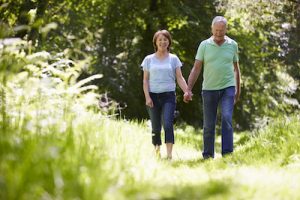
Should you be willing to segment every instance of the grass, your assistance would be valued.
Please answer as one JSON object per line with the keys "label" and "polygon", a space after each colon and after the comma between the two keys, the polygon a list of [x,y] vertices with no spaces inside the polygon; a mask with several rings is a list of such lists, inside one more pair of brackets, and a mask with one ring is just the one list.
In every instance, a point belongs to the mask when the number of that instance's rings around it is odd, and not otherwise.
{"label": "grass", "polygon": [[[174,159],[170,161],[155,158],[151,144],[150,131],[147,123],[139,123],[128,121],[117,121],[92,112],[84,112],[79,115],[72,113],[70,110],[61,115],[62,120],[55,123],[47,123],[41,128],[39,123],[29,126],[30,120],[41,121],[45,116],[39,115],[40,119],[29,119],[18,117],[14,118],[10,117],[9,129],[5,137],[1,137],[0,190],[0,199],[128,199],[296,199],[300,198],[299,188],[300,172],[299,116],[295,115],[291,118],[275,120],[272,124],[254,134],[246,133],[240,133],[236,135],[236,150],[233,155],[222,159],[218,153],[217,159],[205,161],[201,160],[201,149],[202,143],[201,132],[189,127],[176,129],[176,144],[174,148]],[[217,145],[217,152],[221,151],[219,145]],[[162,148],[163,158],[166,150]],[[221,140],[218,136],[217,143]]]}
{"label": "grass", "polygon": [[72,87],[60,79],[50,76],[40,78],[41,73],[48,69],[46,61],[39,70],[37,65],[29,65],[34,69],[35,77],[26,71],[16,74],[5,75],[0,73],[2,82],[0,90],[1,104],[0,123],[1,127],[0,148],[0,199],[10,200],[47,199],[125,200],[130,199],[145,200],[159,200],[238,199],[300,199],[300,146],[299,139],[300,126],[299,122],[300,116],[296,112],[293,116],[276,118],[267,126],[255,132],[244,132],[235,134],[235,150],[234,154],[224,158],[220,157],[220,135],[216,140],[216,159],[203,161],[201,156],[202,142],[202,131],[188,126],[175,126],[176,142],[172,161],[166,160],[165,148],[162,148],[162,159],[156,159],[151,142],[151,136],[148,122],[137,123],[133,121],[117,120],[111,118],[99,111],[95,112],[95,104],[97,96],[84,81]]}
{"label": "grass", "polygon": [[103,114],[90,111],[81,102],[87,97],[75,97],[60,91],[49,94],[37,80],[30,79],[26,82],[32,86],[22,85],[22,89],[30,91],[25,94],[13,89],[16,83],[10,82],[7,86],[5,97],[7,103],[5,107],[5,121],[1,120],[1,125],[5,124],[6,129],[2,129],[0,141],[0,199],[12,200],[17,199],[102,199],[106,200],[147,199],[155,200],[160,199],[273,199],[300,199],[299,188],[300,173],[299,115],[276,119],[266,127],[253,133],[245,132],[235,134],[235,154],[224,158],[220,157],[220,136],[216,141],[216,150],[217,154],[214,160],[203,161],[201,156],[202,142],[202,131],[188,126],[176,126],[176,142],[172,161],[166,160],[165,147],[162,148],[162,159],[155,158],[151,140],[149,122],[138,123],[133,121],[115,120]]}

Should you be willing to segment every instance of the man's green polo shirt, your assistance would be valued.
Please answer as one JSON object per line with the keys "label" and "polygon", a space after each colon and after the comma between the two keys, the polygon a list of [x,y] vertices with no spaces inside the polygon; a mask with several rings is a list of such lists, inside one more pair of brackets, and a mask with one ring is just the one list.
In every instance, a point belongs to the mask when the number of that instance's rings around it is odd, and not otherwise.
{"label": "man's green polo shirt", "polygon": [[229,37],[225,36],[225,42],[220,46],[213,41],[213,37],[210,38],[201,42],[198,48],[197,53],[195,59],[203,62],[204,70],[203,75],[203,79],[202,90],[218,90],[226,88],[232,86],[236,85],[233,62],[238,62],[238,46],[236,42]]}

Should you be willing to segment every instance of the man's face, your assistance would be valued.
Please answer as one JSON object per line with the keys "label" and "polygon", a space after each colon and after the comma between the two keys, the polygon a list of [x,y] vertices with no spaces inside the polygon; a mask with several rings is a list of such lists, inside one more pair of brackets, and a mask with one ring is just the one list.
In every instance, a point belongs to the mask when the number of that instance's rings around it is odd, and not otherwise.
{"label": "man's face", "polygon": [[216,42],[223,41],[224,39],[224,37],[226,33],[226,27],[225,23],[221,22],[218,22],[214,23],[214,24],[212,28],[212,33],[214,37],[214,39]]}

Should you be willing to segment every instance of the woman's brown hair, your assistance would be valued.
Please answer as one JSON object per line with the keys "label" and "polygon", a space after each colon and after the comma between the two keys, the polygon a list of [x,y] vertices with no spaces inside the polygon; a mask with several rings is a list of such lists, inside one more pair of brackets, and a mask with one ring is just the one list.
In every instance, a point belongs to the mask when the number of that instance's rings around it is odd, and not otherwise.
{"label": "woman's brown hair", "polygon": [[170,53],[170,47],[172,43],[172,41],[171,34],[166,30],[160,30],[156,32],[153,37],[153,44],[155,52],[157,51],[156,41],[159,35],[161,34],[165,36],[169,41],[169,45],[168,45],[167,49]]}

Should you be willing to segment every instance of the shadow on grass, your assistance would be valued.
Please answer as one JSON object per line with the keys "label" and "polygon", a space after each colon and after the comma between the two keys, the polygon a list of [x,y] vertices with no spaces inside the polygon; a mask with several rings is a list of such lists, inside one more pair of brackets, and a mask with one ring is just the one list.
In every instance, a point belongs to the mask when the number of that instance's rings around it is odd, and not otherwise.
{"label": "shadow on grass", "polygon": [[137,196],[143,197],[139,199],[154,200],[189,200],[212,199],[227,199],[231,195],[233,184],[231,179],[221,180],[212,179],[207,182],[195,184],[173,185],[167,185],[163,187],[157,188],[148,186],[146,190],[141,188],[134,191],[128,192],[126,196],[130,199],[136,199]]}
{"label": "shadow on grass", "polygon": [[213,159],[208,159],[206,160],[201,157],[201,158],[186,160],[177,160],[167,161],[170,162],[172,166],[176,168],[179,167],[183,166],[187,166],[192,168],[199,167],[199,165],[204,164],[202,163],[208,162]]}
{"label": "shadow on grass", "polygon": [[223,180],[210,180],[210,181],[204,184],[198,185],[191,185],[185,186],[178,188],[176,188],[174,192],[174,196],[169,199],[176,199],[180,200],[185,199],[205,199],[212,198],[219,196],[226,197],[230,192],[230,185],[227,181]]}
{"label": "shadow on grass", "polygon": [[165,160],[165,162],[169,162],[172,167],[177,168],[183,167],[196,168],[202,166],[209,169],[211,166],[220,167],[232,166],[236,165],[240,165],[242,162],[242,160],[240,160],[240,156],[237,156],[237,158],[234,154],[230,154],[230,155],[223,156],[215,158],[203,159],[202,157],[196,158],[198,159],[180,160],[176,160],[168,161],[170,160]]}

